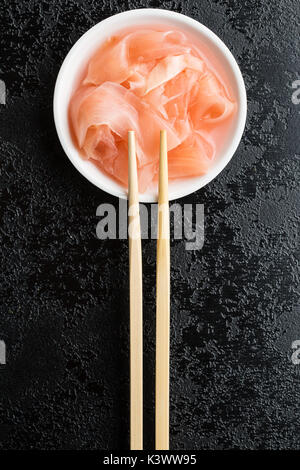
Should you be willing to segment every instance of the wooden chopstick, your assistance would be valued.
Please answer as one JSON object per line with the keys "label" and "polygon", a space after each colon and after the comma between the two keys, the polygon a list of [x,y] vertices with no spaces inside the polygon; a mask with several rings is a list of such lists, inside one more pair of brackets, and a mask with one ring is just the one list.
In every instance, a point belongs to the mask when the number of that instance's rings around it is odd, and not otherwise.
{"label": "wooden chopstick", "polygon": [[142,312],[142,268],[141,237],[139,207],[139,201],[135,141],[134,131],[128,131],[128,176],[129,208],[128,212],[129,218],[129,260],[130,282],[130,446],[131,450],[143,450],[143,335]]}
{"label": "wooden chopstick", "polygon": [[157,253],[157,279],[156,302],[156,399],[155,422],[155,446],[156,450],[169,450],[169,364],[170,320],[170,245],[169,222],[168,185],[167,137],[165,131],[161,131],[160,136],[159,186],[158,207],[158,230]]}

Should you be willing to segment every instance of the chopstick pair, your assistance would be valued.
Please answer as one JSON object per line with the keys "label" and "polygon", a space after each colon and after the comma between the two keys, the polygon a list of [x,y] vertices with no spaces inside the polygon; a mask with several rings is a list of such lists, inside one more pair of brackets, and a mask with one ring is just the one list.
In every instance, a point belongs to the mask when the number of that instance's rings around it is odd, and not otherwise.
{"label": "chopstick pair", "polygon": [[[168,183],[167,141],[166,131],[162,130],[160,136],[159,181],[158,214],[157,263],[156,294],[156,374],[155,397],[155,450],[169,450],[169,353],[170,331],[170,261]],[[130,446],[131,450],[143,450],[143,326],[142,303],[142,261],[138,185],[134,131],[128,131],[128,174],[129,208],[128,212],[129,220],[129,260],[130,282]]]}

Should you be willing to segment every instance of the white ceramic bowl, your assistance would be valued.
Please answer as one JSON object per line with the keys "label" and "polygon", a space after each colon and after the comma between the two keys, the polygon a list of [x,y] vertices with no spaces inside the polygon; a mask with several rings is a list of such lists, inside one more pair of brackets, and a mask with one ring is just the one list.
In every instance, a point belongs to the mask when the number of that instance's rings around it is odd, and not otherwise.
{"label": "white ceramic bowl", "polygon": [[[245,125],[247,105],[245,86],[240,70],[232,54],[222,41],[210,30],[200,23],[186,16],[172,11],[156,9],[140,9],[123,12],[108,18],[97,24],[85,33],[74,45],[64,60],[57,78],[54,95],[54,119],[58,135],[65,152],[78,171],[97,187],[111,194],[121,198],[127,198],[127,193],[125,189],[111,178],[100,171],[96,166],[82,158],[72,140],[68,120],[68,109],[69,101],[79,74],[95,50],[110,36],[125,27],[131,27],[135,25],[154,24],[167,24],[187,31],[195,36],[212,51],[216,59],[226,74],[238,106],[228,137],[224,143],[222,150],[217,154],[213,164],[208,173],[200,177],[175,181],[169,184],[169,196],[170,200],[179,198],[189,194],[203,187],[219,174],[231,159],[241,139]],[[157,198],[157,190],[153,188],[140,195],[141,202],[155,202]]]}

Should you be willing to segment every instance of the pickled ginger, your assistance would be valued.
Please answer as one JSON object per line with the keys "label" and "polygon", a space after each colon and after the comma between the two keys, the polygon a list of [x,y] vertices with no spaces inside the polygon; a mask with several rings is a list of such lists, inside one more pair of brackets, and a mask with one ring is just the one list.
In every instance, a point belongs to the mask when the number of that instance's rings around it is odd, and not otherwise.
{"label": "pickled ginger", "polygon": [[128,178],[127,130],[134,130],[136,135],[137,162],[140,193],[145,191],[149,186],[156,183],[158,178],[159,139],[161,129],[166,129],[168,138],[168,167],[170,180],[200,176],[207,172],[215,156],[220,139],[224,138],[224,122],[230,122],[236,110],[236,103],[232,98],[225,83],[190,37],[185,32],[166,28],[156,28],[147,26],[134,31],[122,31],[105,42],[90,59],[78,84],[70,100],[69,112],[70,124],[75,142],[83,158],[91,160],[98,168],[126,187]]}

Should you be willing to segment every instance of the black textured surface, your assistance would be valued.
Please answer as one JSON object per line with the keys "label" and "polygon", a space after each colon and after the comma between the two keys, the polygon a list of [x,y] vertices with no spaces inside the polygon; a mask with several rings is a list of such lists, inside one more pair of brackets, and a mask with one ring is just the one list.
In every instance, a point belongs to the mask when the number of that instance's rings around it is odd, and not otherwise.
{"label": "black textured surface", "polygon": [[[128,254],[126,241],[100,241],[95,237],[96,207],[102,202],[117,202],[84,180],[71,165],[59,145],[52,118],[52,100],[54,83],[63,58],[79,36],[98,21],[116,12],[147,6],[171,9],[198,19],[221,37],[237,58],[246,82],[249,104],[246,133],[235,157],[222,174],[206,188],[180,202],[205,203],[205,244],[201,251],[187,252],[183,241],[172,241],[171,449],[300,449],[300,367],[291,363],[291,342],[300,338],[298,291],[299,281],[298,217],[299,145],[300,106],[291,104],[292,84],[300,75],[299,4],[298,0],[254,1],[215,0],[159,1],[2,0],[0,6],[0,77],[7,85],[7,104],[0,105],[1,203],[1,291],[0,336],[7,344],[7,364],[0,369],[0,449],[119,449],[128,447]],[[155,241],[143,243],[145,300],[145,446],[153,449],[154,413],[154,331]]]}

